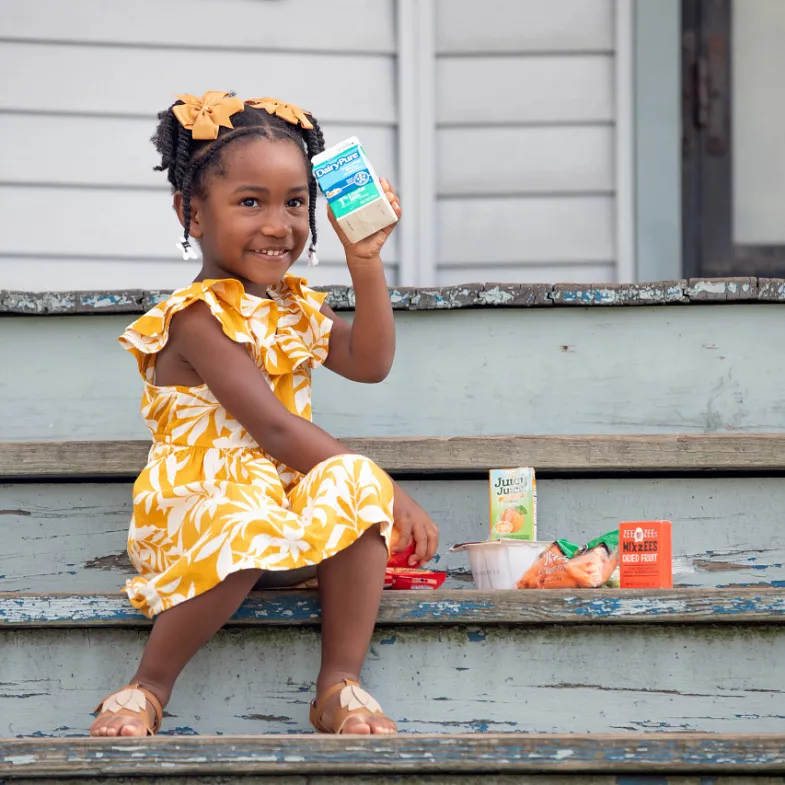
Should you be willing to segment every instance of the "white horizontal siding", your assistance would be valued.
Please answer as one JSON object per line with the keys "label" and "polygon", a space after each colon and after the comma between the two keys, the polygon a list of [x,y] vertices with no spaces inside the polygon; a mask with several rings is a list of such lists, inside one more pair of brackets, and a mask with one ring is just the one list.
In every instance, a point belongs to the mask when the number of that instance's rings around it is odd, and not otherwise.
{"label": "white horizontal siding", "polygon": [[[170,189],[165,175],[152,169],[160,160],[150,140],[154,125],[151,120],[141,118],[95,117],[86,122],[84,117],[62,116],[57,118],[57,141],[54,145],[51,121],[24,112],[24,114],[0,114],[0,149],[17,151],[17,155],[0,157],[0,184],[21,183],[142,187]],[[395,128],[382,126],[342,125],[327,123],[323,127],[327,145],[333,144],[352,135],[359,136],[379,173],[396,183],[397,177]]]}
{"label": "white horizontal siding", "polygon": [[437,283],[452,284],[462,280],[534,281],[610,281],[616,276],[616,111],[615,78],[616,0],[483,0],[437,0],[437,150],[438,232]]}
{"label": "white horizontal siding", "polygon": [[497,124],[541,124],[611,122],[614,116],[613,99],[613,58],[607,55],[539,56],[509,56],[441,57],[437,64],[437,123],[442,124],[490,126]]}
{"label": "white horizontal siding", "polygon": [[549,52],[609,52],[613,50],[614,32],[613,0],[481,0],[437,0],[437,50],[439,54]]}
{"label": "white horizontal siding", "polygon": [[[164,260],[119,259],[113,256],[102,258],[73,260],[66,257],[45,258],[35,257],[0,257],[0,288],[29,291],[154,289],[173,290],[187,285],[198,274],[200,263],[175,258]],[[349,285],[351,279],[345,263],[320,263],[316,268],[309,268],[304,261],[299,261],[291,269],[292,273],[307,278],[311,285]],[[397,266],[386,265],[387,279],[392,286],[397,284]]]}
{"label": "white horizontal siding", "polygon": [[597,126],[450,128],[440,129],[438,152],[438,182],[440,195],[457,195],[597,192],[612,193],[614,186],[614,135],[612,125]]}
{"label": "white horizontal siding", "polygon": [[529,197],[443,198],[438,203],[439,257],[444,266],[472,266],[478,263],[515,263],[612,262],[614,258],[614,202],[611,197]]}
{"label": "white horizontal siding", "polygon": [[[525,281],[529,283],[572,283],[576,282],[609,283],[614,281],[615,267],[613,261],[605,264],[596,263],[546,264],[526,263],[525,268]],[[472,266],[441,266],[439,269],[438,286],[460,285],[471,282],[490,283],[519,283],[522,281],[520,264],[498,265],[478,263]]]}
{"label": "white horizontal siding", "polygon": [[283,50],[394,53],[394,0],[236,0],[134,0],[130,2],[98,0],[3,0],[0,6],[0,38],[57,42],[74,42],[152,46],[271,50]]}
{"label": "white horizontal siding", "polygon": [[49,113],[153,116],[174,101],[174,94],[188,92],[199,95],[210,89],[234,90],[242,97],[260,97],[260,93],[282,98],[313,112],[319,121],[394,124],[396,118],[395,101],[394,60],[389,56],[230,51],[205,49],[184,51],[168,49],[109,47],[29,43],[4,43],[0,48],[0,73],[11,74],[22,70],[24,78],[0,79],[0,110],[41,111]]}

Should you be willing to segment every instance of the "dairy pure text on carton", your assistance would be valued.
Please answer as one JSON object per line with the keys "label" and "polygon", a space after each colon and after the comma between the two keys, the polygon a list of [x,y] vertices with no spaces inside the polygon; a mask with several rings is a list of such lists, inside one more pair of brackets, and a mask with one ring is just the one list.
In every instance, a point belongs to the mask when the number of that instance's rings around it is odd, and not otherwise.
{"label": "dairy pure text on carton", "polygon": [[398,219],[386,196],[379,179],[357,137],[352,137],[315,156],[312,160],[314,175],[337,221],[351,242],[358,242],[374,233],[395,223]]}

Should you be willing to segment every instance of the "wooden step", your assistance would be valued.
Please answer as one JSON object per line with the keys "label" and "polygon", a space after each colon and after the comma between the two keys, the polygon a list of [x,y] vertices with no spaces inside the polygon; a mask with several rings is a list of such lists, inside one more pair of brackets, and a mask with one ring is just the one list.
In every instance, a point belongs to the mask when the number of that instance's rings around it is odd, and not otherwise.
{"label": "wooden step", "polygon": [[[587,308],[502,308],[435,311],[396,311],[397,359],[389,378],[380,385],[357,385],[320,368],[314,375],[314,416],[317,423],[335,436],[476,435],[503,433],[762,433],[785,433],[785,408],[781,407],[783,378],[776,341],[760,338],[784,333],[785,307],[763,303],[738,303],[720,306]],[[95,314],[69,316],[3,316],[0,365],[3,369],[3,416],[0,420],[0,441],[145,438],[147,433],[139,414],[141,384],[135,362],[117,343],[132,314]],[[590,302],[594,296],[576,296],[575,302]]]}
{"label": "wooden step", "polygon": [[[622,589],[499,591],[386,591],[383,595],[378,622],[382,626],[468,624],[494,625],[503,624],[672,624],[785,624],[785,589],[705,589],[635,590]],[[0,628],[95,627],[149,627],[151,622],[130,605],[124,594],[66,594],[0,593]],[[251,594],[229,622],[229,626],[307,626],[320,624],[318,593],[311,591],[271,591]]]}
{"label": "wooden step", "polygon": [[516,734],[436,735],[402,735],[391,737],[337,737],[321,735],[173,738],[160,737],[142,740],[71,739],[12,739],[0,741],[0,777],[97,777],[188,776],[192,777],[221,776],[225,782],[242,775],[274,775],[277,782],[282,775],[321,775],[402,777],[435,774],[559,774],[568,782],[587,782],[581,775],[673,775],[705,776],[780,775],[785,773],[785,735],[738,735],[726,736],[699,734],[532,735]]}
{"label": "wooden step", "polygon": [[[564,538],[583,543],[618,526],[622,520],[670,517],[673,523],[676,586],[785,586],[785,539],[780,524],[785,503],[785,482],[779,477],[646,476],[632,473],[615,478],[596,476],[578,479],[540,479],[538,483],[538,529],[541,540]],[[132,497],[131,481],[111,482],[18,481],[0,484],[0,522],[3,532],[3,546],[0,550],[0,591],[65,592],[118,591],[134,571],[125,552]],[[438,474],[429,479],[400,479],[402,486],[433,516],[442,533],[434,568],[447,570],[449,588],[471,587],[468,557],[463,553],[448,553],[452,544],[488,537],[488,479],[448,479]]]}
{"label": "wooden step", "polygon": [[[785,733],[781,699],[785,691],[785,671],[778,665],[785,640],[785,590],[635,592],[613,591],[577,592],[386,592],[362,677],[365,685],[407,732],[487,732],[568,733],[638,731],[680,731],[726,733]],[[92,719],[88,713],[108,692],[127,682],[143,650],[150,624],[120,596],[58,596],[3,595],[0,599],[0,650],[3,654],[0,712],[3,735],[73,736],[85,733]],[[291,592],[253,594],[234,619],[195,656],[179,681],[164,724],[164,734],[232,734],[307,732],[307,710],[319,662],[318,604],[313,593]]]}
{"label": "wooden step", "polygon": [[[367,455],[394,475],[427,474],[482,473],[501,466],[533,466],[546,477],[601,472],[621,473],[746,472],[779,472],[785,470],[785,434],[682,435],[572,436],[515,436],[346,438],[341,441],[351,450]],[[151,443],[143,440],[120,441],[0,442],[0,479],[34,478],[135,477],[145,464]]]}

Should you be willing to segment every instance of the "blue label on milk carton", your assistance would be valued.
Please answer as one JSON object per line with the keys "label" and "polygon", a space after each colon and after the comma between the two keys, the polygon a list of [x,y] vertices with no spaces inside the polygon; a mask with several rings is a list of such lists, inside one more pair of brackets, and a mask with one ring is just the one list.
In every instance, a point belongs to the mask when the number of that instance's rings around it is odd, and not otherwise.
{"label": "blue label on milk carton", "polygon": [[322,191],[327,199],[335,216],[339,218],[379,198],[380,192],[369,169],[363,150],[360,146],[354,145],[333,158],[314,167],[314,174]]}

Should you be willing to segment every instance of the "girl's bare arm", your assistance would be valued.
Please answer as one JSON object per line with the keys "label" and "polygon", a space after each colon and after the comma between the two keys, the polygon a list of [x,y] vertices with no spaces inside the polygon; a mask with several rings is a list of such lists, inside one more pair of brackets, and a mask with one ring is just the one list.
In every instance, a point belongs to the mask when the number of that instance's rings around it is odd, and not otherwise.
{"label": "girl's bare arm", "polygon": [[191,367],[224,408],[231,413],[268,454],[301,473],[306,473],[319,463],[331,457],[350,452],[338,441],[309,421],[290,412],[275,396],[243,344],[237,343],[224,334],[221,325],[204,303],[198,302],[177,314],[171,322],[169,351],[174,351],[184,363]]}
{"label": "girl's bare arm", "polygon": [[[334,321],[326,367],[351,381],[371,383],[383,381],[391,369],[395,351],[395,330],[391,305],[380,252],[395,225],[386,228],[357,243],[351,243],[341,229],[328,207],[328,216],[344,247],[355,293],[355,315],[351,324],[339,318],[327,305],[320,310]],[[396,193],[386,180],[382,180],[382,186],[397,215],[402,215]]]}

